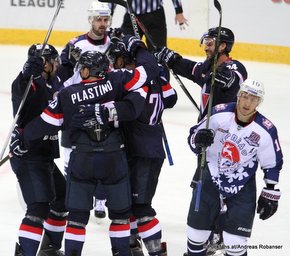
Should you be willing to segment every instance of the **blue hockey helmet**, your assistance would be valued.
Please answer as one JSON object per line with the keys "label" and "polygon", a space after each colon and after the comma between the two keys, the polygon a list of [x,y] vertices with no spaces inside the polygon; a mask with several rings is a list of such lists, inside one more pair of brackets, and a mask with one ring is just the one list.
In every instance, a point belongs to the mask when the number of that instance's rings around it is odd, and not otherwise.
{"label": "blue hockey helmet", "polygon": [[28,58],[33,56],[37,56],[44,57],[45,60],[48,61],[54,60],[57,59],[59,60],[59,56],[58,52],[55,48],[55,47],[49,44],[46,44],[43,50],[43,44],[36,43],[31,46],[28,51]]}
{"label": "blue hockey helmet", "polygon": [[100,52],[96,51],[87,51],[83,53],[82,53],[79,60],[76,65],[76,69],[80,70],[85,67],[89,69],[90,70],[89,75],[95,77],[104,77],[107,73],[109,69],[109,61],[106,55]]}

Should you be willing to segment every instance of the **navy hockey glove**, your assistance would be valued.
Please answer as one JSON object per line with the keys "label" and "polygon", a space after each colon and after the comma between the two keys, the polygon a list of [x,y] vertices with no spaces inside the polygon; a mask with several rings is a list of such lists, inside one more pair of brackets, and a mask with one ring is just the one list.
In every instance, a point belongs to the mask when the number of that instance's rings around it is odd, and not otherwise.
{"label": "navy hockey glove", "polygon": [[72,126],[78,128],[90,128],[94,127],[97,123],[97,121],[95,115],[95,105],[92,105],[88,104],[86,105],[80,105],[79,108],[79,112],[73,114],[72,119]]}
{"label": "navy hockey glove", "polygon": [[281,195],[281,193],[279,189],[271,190],[272,189],[263,188],[260,196],[258,200],[257,213],[259,214],[259,218],[263,220],[265,220],[269,218],[277,211],[278,205],[278,200],[280,199]]}
{"label": "navy hockey glove", "polygon": [[29,57],[25,64],[24,64],[22,72],[23,76],[27,79],[29,79],[33,74],[34,78],[35,79],[36,79],[40,77],[44,69],[44,59],[41,57],[36,56],[33,56]]}
{"label": "navy hockey glove", "polygon": [[195,134],[194,141],[194,142],[197,146],[206,147],[210,146],[213,143],[214,139],[214,134],[213,130],[209,129],[201,129]]}
{"label": "navy hockey glove", "polygon": [[23,140],[23,134],[21,129],[17,128],[15,128],[11,135],[10,148],[10,152],[14,157],[21,158],[24,154],[28,152],[28,151],[25,146]]}
{"label": "navy hockey glove", "polygon": [[87,105],[83,105],[79,106],[79,112],[75,113],[72,117],[72,126],[76,127],[77,128],[89,128],[94,127],[95,123],[96,124],[104,125],[111,121],[117,121],[118,119],[117,113],[114,104],[108,104],[108,106],[97,104],[93,105],[89,104]]}
{"label": "navy hockey glove", "polygon": [[108,33],[109,36],[111,40],[111,42],[113,38],[117,38],[122,39],[124,36],[123,32],[121,28],[110,28],[109,32]]}
{"label": "navy hockey glove", "polygon": [[80,47],[75,47],[75,45],[74,44],[70,44],[69,49],[69,57],[68,57],[70,62],[74,67],[75,65],[78,61],[80,58],[80,54],[81,56],[82,49],[78,48]]}
{"label": "navy hockey glove", "polygon": [[124,44],[126,45],[126,49],[128,53],[130,53],[131,56],[134,57],[136,56],[137,49],[141,47],[146,49],[146,47],[143,41],[136,37],[137,36],[126,35],[123,39]]}
{"label": "navy hockey glove", "polygon": [[192,128],[190,131],[190,134],[188,138],[188,143],[191,149],[194,153],[199,154],[202,152],[202,148],[210,146],[213,143],[214,139],[214,134],[213,130],[209,129],[201,129],[195,134]]}
{"label": "navy hockey glove", "polygon": [[235,75],[234,71],[231,70],[227,68],[226,63],[224,63],[219,66],[218,66],[216,70],[215,81],[215,85],[216,85],[222,88],[230,88],[234,82],[235,80]]}
{"label": "navy hockey glove", "polygon": [[180,55],[172,50],[171,50],[165,46],[161,48],[158,48],[154,54],[154,55],[159,63],[164,63],[170,68],[172,67],[176,59],[181,58],[181,55]]}

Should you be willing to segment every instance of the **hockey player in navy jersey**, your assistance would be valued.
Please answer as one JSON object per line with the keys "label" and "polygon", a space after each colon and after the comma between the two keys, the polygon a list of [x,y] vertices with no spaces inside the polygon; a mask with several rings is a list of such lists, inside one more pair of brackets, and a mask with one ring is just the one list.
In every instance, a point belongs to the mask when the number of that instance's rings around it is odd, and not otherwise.
{"label": "hockey player in navy jersey", "polygon": [[224,213],[220,217],[220,227],[223,231],[223,236],[226,256],[247,256],[247,240],[251,235],[256,206],[256,186],[255,175],[259,164],[263,171],[265,185],[258,199],[257,210],[260,219],[265,220],[271,217],[277,210],[281,192],[275,188],[279,181],[279,175],[283,162],[283,157],[278,138],[277,129],[271,121],[256,110],[264,99],[264,88],[262,83],[256,80],[246,79],[239,90],[237,103],[220,104],[215,106],[210,117],[209,128],[205,130],[206,124],[205,119],[191,128],[188,140],[189,146],[195,153],[200,154],[202,147],[207,147],[206,156],[206,166],[203,173],[202,188],[199,211],[195,211],[196,190],[193,191],[187,222],[188,250],[188,256],[198,255],[199,256],[206,255],[207,245],[207,240],[221,208],[224,207]]}
{"label": "hockey player in navy jersey", "polygon": [[33,44],[28,51],[28,59],[25,64],[22,71],[13,82],[12,87],[12,92],[13,114],[15,116],[21,103],[25,89],[27,88],[29,79],[33,74],[33,81],[29,92],[25,102],[17,120],[17,127],[12,134],[13,139],[10,147],[14,156],[10,160],[11,166],[18,180],[23,197],[27,207],[26,212],[19,229],[18,242],[16,248],[15,255],[24,256],[29,255],[31,256],[36,255],[41,239],[42,243],[38,256],[49,256],[64,255],[60,250],[66,223],[67,212],[64,203],[66,181],[54,162],[54,159],[59,157],[58,137],[57,132],[46,134],[31,142],[33,148],[22,158],[17,157],[26,151],[22,152],[16,146],[19,133],[24,126],[34,118],[41,114],[44,109],[53,99],[54,94],[58,91],[62,81],[55,75],[60,65],[60,60],[57,50],[51,45],[46,45],[41,56],[43,44]]}
{"label": "hockey player in navy jersey", "polygon": [[[158,67],[155,58],[144,49],[144,43],[135,37],[127,37],[125,45],[128,52],[136,58],[137,67],[133,70],[120,70],[116,72],[108,72],[109,62],[104,54],[97,52],[86,52],[82,54],[77,66],[83,79],[81,83],[69,86],[60,91],[55,101],[51,102],[44,112],[25,127],[22,135],[24,144],[29,148],[29,142],[45,133],[52,133],[61,129],[70,129],[73,150],[71,156],[68,168],[66,204],[69,210],[68,221],[65,237],[65,255],[81,255],[82,250],[85,239],[86,226],[88,222],[95,188],[99,180],[103,183],[106,194],[109,217],[112,221],[110,227],[110,236],[113,255],[128,256],[129,246],[130,228],[129,219],[131,207],[131,197],[128,173],[128,168],[124,145],[123,137],[119,129],[112,124],[101,123],[103,105],[96,105],[95,110],[98,115],[97,122],[89,121],[85,129],[79,129],[71,128],[72,117],[75,112],[82,111],[82,106],[87,104],[104,103],[110,105],[112,101],[118,101],[128,92],[139,88],[153,79],[158,73]],[[110,112],[111,120],[117,121],[116,111]],[[18,152],[24,147],[20,142],[14,148]],[[138,91],[141,97],[146,97],[146,91]]]}
{"label": "hockey player in navy jersey", "polygon": [[[108,3],[103,3],[96,0],[93,0],[90,4],[87,11],[88,17],[88,21],[90,25],[90,30],[86,33],[78,36],[70,40],[62,51],[61,54],[62,65],[70,68],[71,77],[64,82],[64,87],[66,87],[81,81],[80,75],[78,71],[74,69],[75,65],[79,58],[82,52],[91,51],[97,51],[103,53],[106,51],[110,44],[110,38],[107,31],[111,24],[111,11],[110,7]],[[96,190],[96,198],[94,202],[94,210],[95,216],[99,218],[103,218],[106,216],[105,207],[105,197],[104,192],[102,186],[98,186]],[[65,173],[68,165],[69,160],[69,156],[71,152],[71,142],[67,131],[62,131],[61,138],[61,146],[63,147],[64,163],[64,169]]]}
{"label": "hockey player in navy jersey", "polygon": [[[139,235],[140,236],[149,254],[149,255],[162,256],[167,255],[166,248],[162,247],[161,238],[161,225],[156,217],[156,212],[152,206],[152,202],[158,183],[158,179],[165,156],[162,140],[162,129],[160,125],[161,117],[164,109],[171,108],[175,105],[177,98],[176,92],[168,82],[164,68],[160,65],[160,72],[157,77],[148,84],[148,91],[144,108],[140,115],[135,119],[133,114],[131,120],[128,116],[118,119],[126,122],[121,122],[121,126],[124,132],[126,149],[128,160],[130,176],[130,181],[132,193],[132,209],[133,217],[130,218],[137,224],[137,230],[131,227],[131,251],[130,255],[135,256],[144,255],[138,242]],[[134,59],[126,53],[122,42],[116,41],[107,54],[112,61],[115,69],[126,68],[131,69],[135,67]],[[117,112],[121,110],[125,113],[130,113],[131,106],[127,104],[127,110],[123,105],[122,109],[117,107]],[[128,95],[130,99],[132,103],[132,95]],[[123,100],[129,101],[125,97]],[[130,224],[134,227],[134,222]]]}
{"label": "hockey player in navy jersey", "polygon": [[[173,107],[177,100],[177,95],[174,89],[170,85],[165,75],[164,68],[159,64],[160,72],[157,77],[148,84],[148,91],[144,107],[140,108],[141,104],[137,97],[138,95],[130,93],[120,101],[115,102],[111,105],[106,107],[110,113],[114,108],[125,137],[125,147],[128,159],[130,176],[130,181],[132,192],[132,209],[133,215],[131,219],[130,256],[143,256],[140,240],[141,237],[150,255],[166,255],[166,248],[162,247],[161,240],[161,228],[158,219],[155,217],[156,213],[151,204],[158,183],[158,179],[165,156],[162,140],[162,129],[159,124],[164,109]],[[120,38],[116,37],[111,38],[112,42],[108,54],[109,58],[113,64],[114,69],[135,69],[134,58],[127,52],[121,36]],[[82,108],[86,115],[77,112],[74,116],[77,121],[74,125],[81,127],[87,124],[91,118],[95,118],[94,106],[89,105]],[[137,114],[136,108],[139,112]]]}
{"label": "hockey player in navy jersey", "polygon": [[[213,62],[214,58],[215,44],[217,40],[218,30],[218,26],[210,29],[201,37],[201,44],[205,46],[204,50],[207,57],[204,62],[198,62],[183,58],[182,56],[166,47],[161,48],[155,54],[159,62],[164,62],[177,74],[187,78],[198,84],[201,88],[201,100],[199,121],[206,115],[207,111],[208,101],[210,93]],[[222,103],[232,102],[236,101],[236,96],[241,84],[247,77],[247,72],[244,66],[241,62],[232,59],[229,55],[232,49],[235,39],[233,32],[229,28],[221,27],[220,44],[218,51],[218,55],[217,68],[215,78],[215,89],[213,95],[213,106]]]}

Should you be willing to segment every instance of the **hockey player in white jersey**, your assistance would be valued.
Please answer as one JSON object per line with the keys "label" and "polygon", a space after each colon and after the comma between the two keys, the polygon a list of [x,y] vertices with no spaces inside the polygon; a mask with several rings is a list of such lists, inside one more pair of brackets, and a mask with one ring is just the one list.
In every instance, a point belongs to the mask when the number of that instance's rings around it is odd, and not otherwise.
{"label": "hockey player in white jersey", "polygon": [[[264,85],[257,80],[247,79],[241,85],[238,95],[237,103],[218,104],[214,107],[209,121],[209,129],[206,129],[206,118],[191,128],[188,140],[189,146],[196,154],[200,154],[202,147],[207,147],[206,156],[206,166],[203,173],[202,188],[199,207],[199,211],[195,211],[196,189],[193,190],[187,222],[188,251],[187,256],[200,255],[206,255],[208,239],[218,216],[220,220],[220,226],[222,230],[226,256],[247,256],[247,240],[251,235],[256,206],[256,186],[255,175],[259,164],[264,174],[265,186],[262,190],[257,203],[257,211],[260,219],[265,220],[271,217],[277,210],[281,192],[275,188],[279,180],[279,174],[283,164],[283,157],[276,128],[270,120],[256,110],[264,99]],[[224,207],[226,214],[220,215],[220,207]]]}

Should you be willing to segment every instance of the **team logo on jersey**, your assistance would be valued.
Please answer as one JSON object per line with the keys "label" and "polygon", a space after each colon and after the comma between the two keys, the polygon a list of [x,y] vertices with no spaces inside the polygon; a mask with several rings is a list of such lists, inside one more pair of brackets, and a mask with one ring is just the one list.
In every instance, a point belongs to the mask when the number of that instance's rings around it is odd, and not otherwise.
{"label": "team logo on jersey", "polygon": [[228,172],[236,169],[237,166],[240,161],[240,155],[239,150],[236,146],[236,145],[231,142],[227,141],[226,141],[221,152],[220,167],[222,172]]}
{"label": "team logo on jersey", "polygon": [[258,144],[260,140],[260,135],[253,131],[252,132],[249,137],[246,137],[244,138],[247,143],[251,146],[256,147],[258,147]]}
{"label": "team logo on jersey", "polygon": [[215,106],[215,109],[218,113],[218,111],[222,111],[222,110],[226,109],[227,104],[219,104]]}
{"label": "team logo on jersey", "polygon": [[263,124],[268,130],[272,128],[273,126],[272,122],[269,120],[265,118],[264,118],[262,122]]}

